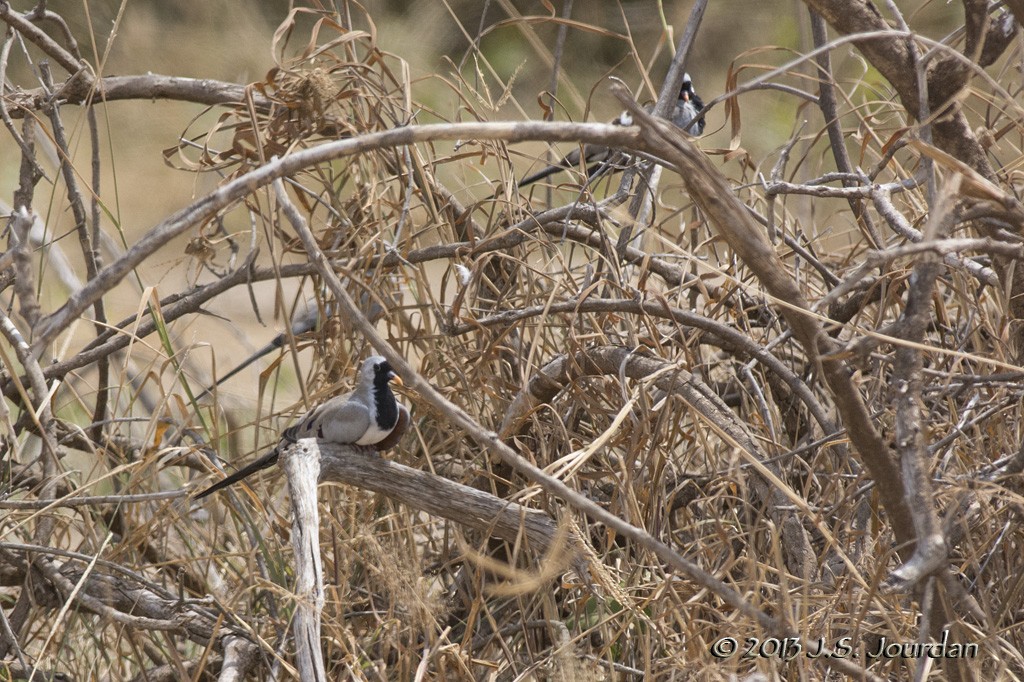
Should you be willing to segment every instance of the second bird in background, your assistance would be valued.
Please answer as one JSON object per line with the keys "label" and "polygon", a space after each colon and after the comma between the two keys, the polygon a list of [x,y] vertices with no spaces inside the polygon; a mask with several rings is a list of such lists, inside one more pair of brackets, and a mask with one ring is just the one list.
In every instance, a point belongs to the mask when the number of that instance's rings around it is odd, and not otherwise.
{"label": "second bird in background", "polygon": [[[669,119],[675,125],[693,136],[700,136],[705,128],[705,119],[697,116],[704,106],[703,102],[694,90],[690,74],[685,74],[676,105]],[[589,180],[608,169],[616,168],[625,162],[629,156],[618,150],[598,145],[584,145],[582,149],[582,158],[587,167],[587,175]],[[523,187],[567,169],[579,168],[581,160],[581,149],[577,148],[568,153],[559,164],[549,166],[520,180],[517,186]],[[623,112],[611,124],[616,125],[632,125],[633,121],[627,112]]]}

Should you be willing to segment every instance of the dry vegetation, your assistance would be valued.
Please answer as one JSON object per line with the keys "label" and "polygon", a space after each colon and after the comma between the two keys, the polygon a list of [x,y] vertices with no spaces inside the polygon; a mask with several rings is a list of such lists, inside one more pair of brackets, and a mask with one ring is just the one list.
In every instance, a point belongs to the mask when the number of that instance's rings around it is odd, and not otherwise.
{"label": "dry vegetation", "polygon": [[[503,3],[477,24],[444,15],[477,39],[430,74],[394,45],[379,45],[373,16],[344,1],[338,12],[293,10],[272,38],[277,65],[255,84],[103,71],[73,43],[93,44],[43,7],[22,14],[2,3],[5,152],[21,159],[20,176],[1,192],[12,207],[0,261],[0,463],[0,679],[148,680],[288,678],[296,674],[294,567],[286,486],[277,472],[198,505],[188,495],[265,447],[292,418],[351,382],[353,367],[372,350],[389,356],[406,380],[414,426],[386,461],[326,449],[320,535],[326,585],[321,642],[328,679],[1019,679],[1024,677],[1021,444],[1024,331],[1024,206],[1016,199],[1024,139],[1020,99],[1024,3],[963,1],[956,32],[932,34],[888,2],[805,0],[816,49],[716,54],[729,71],[724,83],[695,80],[710,112],[708,137],[695,140],[636,109],[637,126],[503,121],[509,108],[536,111],[537,89],[526,95],[499,76],[482,45],[489,34],[514,28],[543,55],[558,97],[540,99],[558,121],[592,92],[634,106],[624,89],[580,81],[564,42],[577,33],[607,37],[622,50],[621,76],[646,100],[677,92],[690,45],[729,13],[695,11],[649,50],[616,25],[557,22],[564,7]],[[165,159],[195,182],[199,198],[146,231],[123,237],[106,166],[123,151],[106,149],[103,108],[154,104],[197,104]],[[651,160],[589,183],[576,168],[521,190],[514,182],[548,158],[539,143],[606,143]],[[310,297],[321,321],[312,331],[290,334],[251,371],[205,395],[202,389],[259,345],[206,314],[303,316]],[[767,154],[742,142],[758,136],[759,111],[748,98],[767,89],[795,106],[792,137]],[[970,658],[867,658],[880,644],[942,641],[978,647]],[[764,656],[743,656],[753,638]]]}

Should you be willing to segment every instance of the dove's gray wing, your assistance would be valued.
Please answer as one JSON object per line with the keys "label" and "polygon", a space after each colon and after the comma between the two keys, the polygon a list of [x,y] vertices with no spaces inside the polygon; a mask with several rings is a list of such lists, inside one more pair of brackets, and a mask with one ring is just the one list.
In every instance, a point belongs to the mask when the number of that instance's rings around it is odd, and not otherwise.
{"label": "dove's gray wing", "polygon": [[373,419],[371,406],[354,398],[348,401],[332,405],[326,405],[320,417],[320,422],[317,431],[321,438],[329,442],[343,444],[353,444],[359,442],[370,428]]}
{"label": "dove's gray wing", "polygon": [[312,437],[339,444],[354,444],[363,436],[371,425],[371,406],[364,403],[360,396],[350,393],[329,400],[321,404],[311,411],[296,424],[285,431],[283,437],[291,441]]}

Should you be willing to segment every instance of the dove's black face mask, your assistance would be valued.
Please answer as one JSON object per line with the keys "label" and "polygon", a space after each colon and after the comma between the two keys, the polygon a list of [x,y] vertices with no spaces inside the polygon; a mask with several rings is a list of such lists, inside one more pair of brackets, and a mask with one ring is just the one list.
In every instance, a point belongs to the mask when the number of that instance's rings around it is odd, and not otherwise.
{"label": "dove's black face mask", "polygon": [[393,392],[391,388],[391,383],[399,379],[387,361],[383,361],[376,364],[374,368],[373,393],[376,410],[376,420],[378,428],[384,431],[394,428],[398,420],[398,406]]}

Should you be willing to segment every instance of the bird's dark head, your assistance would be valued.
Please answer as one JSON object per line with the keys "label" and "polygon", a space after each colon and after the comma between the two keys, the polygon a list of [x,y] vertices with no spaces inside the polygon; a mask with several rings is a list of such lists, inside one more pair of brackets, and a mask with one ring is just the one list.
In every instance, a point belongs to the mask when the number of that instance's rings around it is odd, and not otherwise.
{"label": "bird's dark head", "polygon": [[364,386],[368,385],[373,402],[376,425],[384,434],[395,427],[400,416],[399,406],[391,389],[392,384],[404,385],[402,381],[386,359],[380,356],[373,356],[365,360],[361,368],[359,380]]}
{"label": "bird's dark head", "polygon": [[360,369],[359,382],[373,387],[379,389],[387,387],[393,383],[402,385],[402,380],[394,371],[389,362],[384,358],[380,356],[371,356],[364,361]]}
{"label": "bird's dark head", "polygon": [[375,374],[374,381],[376,385],[381,386],[394,383],[394,384],[403,385],[402,379],[392,368],[387,360],[383,360],[375,365],[374,370]]}
{"label": "bird's dark head", "polygon": [[679,99],[685,101],[689,101],[695,97],[695,94],[692,81],[690,75],[686,72],[679,94]]}

